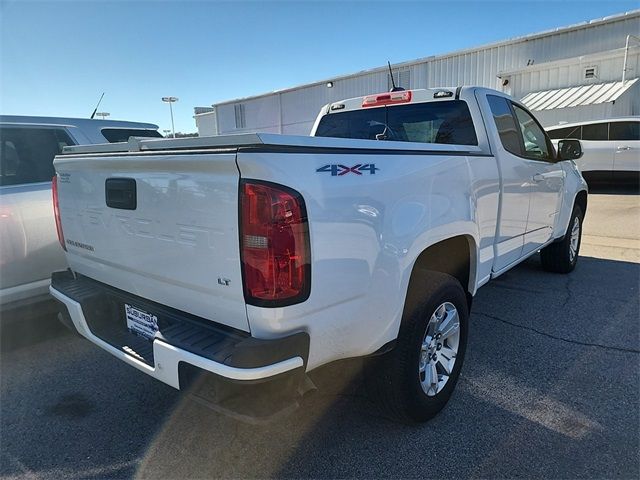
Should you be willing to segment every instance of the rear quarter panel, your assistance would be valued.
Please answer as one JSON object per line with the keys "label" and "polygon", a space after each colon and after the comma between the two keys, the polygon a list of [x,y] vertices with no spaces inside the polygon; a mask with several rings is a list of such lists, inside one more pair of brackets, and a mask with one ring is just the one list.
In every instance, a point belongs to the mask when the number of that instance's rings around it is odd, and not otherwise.
{"label": "rear quarter panel", "polygon": [[[246,307],[252,335],[264,338],[275,337],[291,331],[307,331],[311,338],[308,370],[333,360],[372,353],[397,336],[409,279],[416,258],[428,246],[452,236],[466,235],[477,248],[473,251],[472,274],[469,289],[474,293],[477,279],[489,275],[493,256],[493,241],[496,231],[499,180],[495,158],[490,156],[377,154],[253,153],[240,151],[237,160],[242,178],[272,181],[293,188],[303,194],[308,212],[312,263],[311,293],[307,302],[283,308]],[[368,171],[333,176],[330,172],[316,170],[331,164],[350,166],[374,163],[377,169],[373,175]]]}

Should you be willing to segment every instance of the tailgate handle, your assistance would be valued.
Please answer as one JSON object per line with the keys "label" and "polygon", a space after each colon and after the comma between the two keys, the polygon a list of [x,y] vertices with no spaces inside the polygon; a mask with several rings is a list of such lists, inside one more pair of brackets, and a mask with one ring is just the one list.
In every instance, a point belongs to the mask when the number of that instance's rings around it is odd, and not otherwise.
{"label": "tailgate handle", "polygon": [[135,179],[129,178],[110,178],[105,181],[105,199],[108,207],[119,209],[135,210],[137,206],[137,200],[136,183]]}

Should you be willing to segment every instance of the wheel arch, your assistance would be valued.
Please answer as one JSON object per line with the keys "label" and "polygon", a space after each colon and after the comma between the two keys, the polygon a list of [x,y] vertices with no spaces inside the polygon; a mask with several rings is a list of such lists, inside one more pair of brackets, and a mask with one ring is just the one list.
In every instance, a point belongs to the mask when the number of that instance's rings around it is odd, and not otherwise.
{"label": "wheel arch", "polygon": [[462,234],[441,240],[425,248],[417,257],[413,265],[408,286],[405,304],[410,304],[419,292],[415,292],[416,279],[424,276],[426,272],[438,272],[450,275],[458,280],[466,294],[469,308],[475,291],[477,263],[477,248],[474,236]]}
{"label": "wheel arch", "polygon": [[574,206],[577,206],[576,205],[580,207],[583,214],[584,216],[586,213],[587,207],[587,203],[588,195],[586,190],[580,190],[576,195],[574,199]]}
{"label": "wheel arch", "polygon": [[564,209],[561,221],[560,220],[558,231],[553,242],[559,242],[564,239],[569,228],[569,224],[573,210],[576,206],[580,206],[584,218],[587,208],[587,199],[588,195],[587,190],[581,188],[573,197],[573,201],[570,209]]}

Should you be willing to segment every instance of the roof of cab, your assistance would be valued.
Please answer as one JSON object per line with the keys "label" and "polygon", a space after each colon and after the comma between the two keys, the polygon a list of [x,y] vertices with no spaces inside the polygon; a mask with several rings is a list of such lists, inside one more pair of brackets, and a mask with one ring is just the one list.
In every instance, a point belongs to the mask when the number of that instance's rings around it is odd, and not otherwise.
{"label": "roof of cab", "polygon": [[149,123],[113,120],[102,120],[83,118],[29,116],[0,115],[0,125],[7,126],[30,126],[67,128],[78,144],[88,144],[102,143],[108,140],[102,131],[109,129],[138,130],[152,130],[157,132],[159,126]]}
{"label": "roof of cab", "polygon": [[[464,94],[481,90],[502,96],[510,97],[503,92],[483,87],[471,86],[459,86],[457,87],[443,87],[406,90],[412,94],[410,102],[404,102],[392,103],[384,106],[389,106],[400,105],[410,103],[416,103],[442,101],[447,101],[459,99]],[[380,92],[380,93],[355,97],[327,104],[322,110],[323,114],[339,113],[344,111],[357,110],[365,108],[379,108],[376,106],[363,107],[364,98],[382,95],[392,92]],[[402,93],[400,91],[393,93]],[[439,97],[435,95],[443,95]]]}
{"label": "roof of cab", "polygon": [[85,118],[57,117],[35,116],[7,115],[0,115],[0,123],[5,124],[53,125],[62,126],[73,126],[83,128],[90,126],[93,128],[106,128],[110,127],[115,128],[129,128],[158,129],[158,125],[152,123],[114,120],[91,119]]}

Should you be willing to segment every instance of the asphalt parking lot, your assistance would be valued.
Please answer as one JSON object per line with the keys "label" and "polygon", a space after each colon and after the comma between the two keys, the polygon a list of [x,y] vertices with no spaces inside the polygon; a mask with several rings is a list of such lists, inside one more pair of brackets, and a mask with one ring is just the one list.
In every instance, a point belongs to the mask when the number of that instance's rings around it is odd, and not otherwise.
{"label": "asphalt parking lot", "polygon": [[457,392],[443,412],[431,422],[418,426],[399,425],[382,418],[363,392],[359,361],[342,362],[314,373],[319,390],[293,415],[276,423],[256,427],[219,416],[182,394],[113,359],[110,355],[58,327],[52,315],[44,315],[33,324],[19,328],[14,325],[3,328],[0,373],[0,473],[3,478],[118,478],[287,477],[306,478],[451,477],[640,478],[640,195],[615,193],[591,194],[580,260],[574,273],[567,276],[543,273],[536,256],[480,290],[473,305],[468,353]]}

